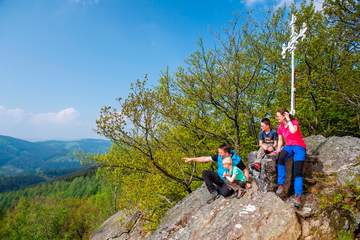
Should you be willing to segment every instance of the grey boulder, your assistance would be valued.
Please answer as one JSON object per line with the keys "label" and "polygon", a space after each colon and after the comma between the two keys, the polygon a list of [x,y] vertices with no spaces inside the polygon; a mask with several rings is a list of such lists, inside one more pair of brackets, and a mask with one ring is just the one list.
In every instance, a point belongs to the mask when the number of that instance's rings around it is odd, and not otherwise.
{"label": "grey boulder", "polygon": [[301,227],[297,219],[296,214],[293,208],[284,202],[273,193],[269,192],[265,193],[260,192],[253,189],[248,191],[241,199],[233,198],[220,198],[210,204],[206,204],[206,200],[209,196],[204,186],[194,192],[178,204],[173,208],[169,210],[159,227],[149,238],[153,240],[170,239],[195,239],[211,240],[222,239],[241,239],[248,240],[259,239],[266,240],[275,239],[279,240],[284,239],[298,239],[301,234]]}

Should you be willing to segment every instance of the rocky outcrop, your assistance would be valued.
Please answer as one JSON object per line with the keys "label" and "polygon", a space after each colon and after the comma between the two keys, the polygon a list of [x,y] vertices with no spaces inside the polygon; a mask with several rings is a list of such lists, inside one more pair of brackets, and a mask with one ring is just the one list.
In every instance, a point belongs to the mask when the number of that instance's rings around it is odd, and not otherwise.
{"label": "rocky outcrop", "polygon": [[315,136],[311,136],[307,137],[304,139],[307,146],[307,155],[309,156],[313,156],[313,157],[318,155],[319,151],[319,149],[324,142],[326,142],[327,139],[324,136],[320,135],[313,135]]}
{"label": "rocky outcrop", "polygon": [[[347,136],[345,137],[331,137],[327,139],[321,146],[318,151],[318,160],[322,165],[322,169],[320,168],[319,170],[324,173],[328,175],[333,174],[337,174],[337,182],[342,185],[346,184],[348,182],[355,180],[355,178],[360,176],[360,139],[352,137]],[[357,181],[359,187],[360,185],[360,181]]]}
{"label": "rocky outcrop", "polygon": [[360,139],[352,137],[346,136],[348,137],[331,137],[326,140],[321,146],[318,151],[318,160],[322,163],[323,167],[322,171],[326,174],[336,173],[340,173],[341,171],[349,169],[353,167],[357,164],[359,164],[360,148]]}
{"label": "rocky outcrop", "polygon": [[[301,227],[298,221],[294,210],[289,205],[285,203],[273,193],[263,193],[253,189],[247,192],[241,199],[231,198],[221,198],[210,204],[206,204],[206,200],[209,196],[204,186],[192,193],[191,199],[186,199],[178,204],[172,209],[167,214],[157,230],[153,233],[149,239],[153,240],[168,239],[191,239],[195,240],[200,239],[274,239],[285,239],[289,240],[294,239],[298,239],[301,234]],[[191,205],[195,199],[203,203],[196,206]]]}
{"label": "rocky outcrop", "polygon": [[[288,198],[283,201],[272,192],[265,192],[274,190],[273,184],[266,184],[261,187],[261,192],[255,186],[244,195],[241,199],[221,197],[210,204],[206,204],[209,194],[204,185],[178,203],[165,214],[157,230],[149,236],[145,236],[138,221],[131,217],[126,217],[120,213],[111,218],[94,234],[92,239],[149,239],[153,240],[168,239],[278,239],[336,239],[340,231],[353,233],[353,237],[360,232],[360,201],[356,188],[348,186],[360,185],[360,139],[351,137],[334,137],[326,138],[320,135],[306,138],[308,158],[305,165],[305,184],[304,205],[302,210],[295,210],[291,203],[292,197]],[[261,174],[269,174],[265,176],[259,176],[259,180],[274,181],[275,177],[270,174],[276,174],[274,162],[267,161]],[[288,169],[291,174],[291,165]]]}
{"label": "rocky outcrop", "polygon": [[314,177],[312,176],[314,182],[311,184],[307,183],[304,199],[305,205],[302,209],[310,209],[310,213],[305,216],[300,212],[299,218],[302,228],[302,239],[310,240],[314,239],[336,239],[339,232],[354,232],[354,238],[360,229],[360,203],[356,192],[351,192],[353,188],[348,186],[355,185],[360,186],[360,139],[352,137],[335,137],[325,138],[322,136],[312,136],[305,139],[307,145],[308,157],[308,161],[312,161]]}

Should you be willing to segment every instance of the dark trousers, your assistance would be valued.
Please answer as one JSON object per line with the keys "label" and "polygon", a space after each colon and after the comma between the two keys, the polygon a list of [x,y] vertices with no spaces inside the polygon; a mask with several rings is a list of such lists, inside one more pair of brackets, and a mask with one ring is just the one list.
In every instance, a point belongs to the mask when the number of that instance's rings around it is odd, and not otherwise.
{"label": "dark trousers", "polygon": [[225,197],[232,195],[234,192],[234,190],[226,184],[225,183],[218,175],[216,172],[209,170],[204,170],[202,173],[205,183],[209,192],[213,192],[216,191],[220,194]]}

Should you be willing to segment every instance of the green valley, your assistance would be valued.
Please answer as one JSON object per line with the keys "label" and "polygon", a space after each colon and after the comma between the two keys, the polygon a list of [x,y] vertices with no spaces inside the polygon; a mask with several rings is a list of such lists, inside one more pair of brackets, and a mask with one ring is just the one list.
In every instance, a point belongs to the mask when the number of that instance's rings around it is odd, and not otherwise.
{"label": "green valley", "polygon": [[58,177],[68,175],[83,168],[80,163],[81,158],[89,154],[97,154],[106,152],[111,145],[110,141],[98,139],[86,139],[75,141],[51,141],[31,142],[7,136],[0,136],[0,192],[18,189],[22,187],[47,181],[53,180]]}

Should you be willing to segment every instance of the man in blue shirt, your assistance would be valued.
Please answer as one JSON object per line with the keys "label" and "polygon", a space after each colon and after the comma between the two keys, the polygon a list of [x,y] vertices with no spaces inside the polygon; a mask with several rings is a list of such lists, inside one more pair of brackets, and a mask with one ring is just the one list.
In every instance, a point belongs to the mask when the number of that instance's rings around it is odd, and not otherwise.
{"label": "man in blue shirt", "polygon": [[226,185],[224,178],[224,174],[226,171],[222,164],[223,158],[227,157],[231,157],[233,166],[237,166],[241,170],[243,171],[248,183],[246,184],[246,188],[251,188],[250,181],[249,171],[241,160],[241,158],[233,149],[231,145],[227,144],[222,144],[218,149],[218,153],[212,156],[207,156],[192,158],[184,158],[185,162],[198,162],[203,163],[212,162],[212,161],[217,163],[217,173],[211,170],[204,170],[202,174],[206,185],[212,197],[208,201],[209,204],[216,199],[221,195],[225,197],[229,196],[234,193],[233,189]]}

